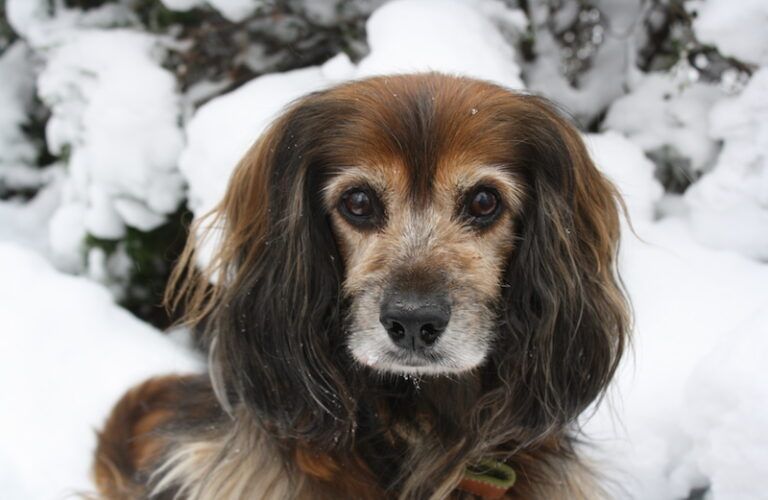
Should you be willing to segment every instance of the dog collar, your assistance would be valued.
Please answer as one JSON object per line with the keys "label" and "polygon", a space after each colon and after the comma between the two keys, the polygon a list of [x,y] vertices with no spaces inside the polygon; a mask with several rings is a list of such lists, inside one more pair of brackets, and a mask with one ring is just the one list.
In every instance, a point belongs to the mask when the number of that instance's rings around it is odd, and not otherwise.
{"label": "dog collar", "polygon": [[516,480],[516,473],[511,467],[499,461],[488,460],[484,460],[475,465],[468,465],[465,470],[464,475],[457,488],[462,491],[474,494],[489,500],[502,498],[514,484]]}

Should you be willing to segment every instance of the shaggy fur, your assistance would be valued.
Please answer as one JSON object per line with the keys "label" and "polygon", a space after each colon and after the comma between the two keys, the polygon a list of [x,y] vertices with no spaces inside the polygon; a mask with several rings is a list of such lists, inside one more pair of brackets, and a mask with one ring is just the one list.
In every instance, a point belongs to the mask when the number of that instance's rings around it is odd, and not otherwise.
{"label": "shaggy fur", "polygon": [[[292,105],[248,152],[237,167],[221,205],[195,230],[169,287],[169,303],[185,307],[188,323],[205,329],[210,348],[210,383],[198,377],[154,379],[128,393],[115,409],[100,437],[94,474],[100,491],[107,498],[239,499],[244,498],[472,498],[457,488],[467,465],[488,459],[502,460],[515,469],[518,479],[507,499],[594,499],[602,496],[588,465],[577,456],[573,438],[575,418],[604,393],[627,341],[628,309],[615,268],[619,232],[617,192],[593,165],[575,128],[545,100],[474,80],[435,74],[371,78],[309,95]],[[401,356],[378,321],[382,302],[394,290],[446,296],[453,312],[444,333],[418,362]],[[338,203],[352,189],[366,189],[378,204],[376,216],[363,226],[344,216]],[[467,199],[480,188],[496,193],[500,207],[493,221],[481,226],[466,215]],[[213,235],[220,241],[210,265],[201,271],[195,265],[197,248]]]}

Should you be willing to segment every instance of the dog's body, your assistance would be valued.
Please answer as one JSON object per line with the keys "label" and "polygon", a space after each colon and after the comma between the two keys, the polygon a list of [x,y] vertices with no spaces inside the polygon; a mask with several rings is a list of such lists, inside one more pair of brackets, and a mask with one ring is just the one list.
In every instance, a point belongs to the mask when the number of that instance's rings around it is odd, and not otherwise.
{"label": "dog's body", "polygon": [[[210,345],[212,385],[200,377],[154,379],[133,390],[118,404],[100,437],[95,470],[98,488],[107,498],[468,498],[498,495],[519,499],[594,499],[603,496],[589,467],[577,456],[571,434],[575,418],[602,394],[616,367],[625,342],[628,314],[614,266],[618,237],[617,199],[613,188],[594,168],[576,131],[544,101],[473,80],[430,74],[373,78],[310,95],[292,106],[242,160],[214,217],[224,234],[212,264],[202,272],[195,271],[195,240],[190,243],[169,290],[187,307],[189,323],[206,323]],[[491,463],[515,473],[516,483],[494,481]]]}
{"label": "dog's body", "polygon": [[[102,495],[110,499],[161,499],[181,498],[233,500],[238,499],[376,499],[397,498],[398,491],[386,491],[363,456],[340,456],[307,446],[294,448],[288,460],[283,459],[285,450],[244,414],[231,417],[222,411],[206,379],[198,377],[166,377],[150,380],[129,392],[117,406],[100,436],[95,473],[96,482]],[[517,472],[518,480],[503,498],[524,500],[533,499],[596,500],[607,498],[597,483],[593,472],[576,456],[569,437],[564,433],[549,436],[527,450],[521,450],[506,461]],[[479,497],[458,487],[463,469],[459,468],[456,477],[447,478],[425,497],[461,499]],[[403,436],[394,428],[383,432],[393,442],[405,438],[414,446],[420,446],[418,436]],[[387,469],[398,465],[399,456],[391,456]]]}

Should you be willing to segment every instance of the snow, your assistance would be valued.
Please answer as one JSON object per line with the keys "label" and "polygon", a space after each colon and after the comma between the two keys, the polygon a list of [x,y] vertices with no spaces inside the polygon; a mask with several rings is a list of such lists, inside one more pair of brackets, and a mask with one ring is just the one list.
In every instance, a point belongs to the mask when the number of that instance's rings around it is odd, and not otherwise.
{"label": "snow", "polygon": [[595,163],[617,187],[627,206],[632,221],[641,220],[650,221],[656,216],[656,206],[661,199],[664,189],[654,177],[654,165],[643,153],[641,149],[621,134],[614,131],[609,131],[601,134],[590,134],[585,137],[586,144]]}
{"label": "snow", "polygon": [[698,242],[688,214],[656,219],[656,207],[662,200],[662,188],[653,176],[654,165],[643,155],[639,146],[615,131],[586,135],[586,143],[597,166],[616,184],[627,204],[633,228],[624,224],[620,257],[621,273],[634,307],[635,321],[632,346],[609,393],[608,401],[583,426],[592,445],[583,450],[598,462],[616,499],[680,500],[694,488],[710,486],[712,500],[755,500],[765,498],[761,482],[768,459],[766,444],[768,440],[768,372],[764,367],[768,345],[768,266],[731,252],[706,248]]}
{"label": "snow", "polygon": [[763,0],[739,0],[737,8],[733,0],[709,0],[705,2],[696,1],[688,8],[696,11],[697,15],[693,23],[694,31],[699,41],[717,46],[721,53],[749,63],[763,65],[768,64],[768,3]]}
{"label": "snow", "polygon": [[95,8],[84,10],[66,8],[61,1],[56,4],[56,16],[52,16],[52,4],[47,0],[5,0],[6,18],[14,31],[23,37],[26,42],[42,52],[68,39],[72,35],[74,28],[113,28],[119,26],[138,25],[136,16],[127,5],[120,3],[107,3]]}
{"label": "snow", "polygon": [[[265,0],[207,0],[208,5],[219,11],[227,19],[232,22],[241,22],[254,12],[258,7],[266,4]],[[172,10],[186,11],[196,7],[204,6],[206,1],[202,0],[161,0],[166,7]]]}
{"label": "snow", "polygon": [[[763,391],[766,379],[766,369],[744,358],[743,370],[734,369],[741,362],[727,351],[764,345],[766,329],[744,323],[754,320],[766,325],[768,300],[768,267],[732,253],[708,249],[695,242],[685,218],[674,217],[651,223],[635,219],[633,223],[638,237],[624,230],[621,254],[621,271],[633,304],[635,319],[632,350],[625,359],[611,393],[611,406],[603,405],[585,427],[586,434],[599,445],[599,461],[612,479],[628,491],[617,493],[617,498],[672,500],[686,497],[692,486],[704,486],[706,479],[714,485],[740,477],[748,484],[760,484],[766,464],[738,468],[738,476],[729,474],[736,466],[731,456],[714,453],[700,454],[699,449],[732,434],[704,422],[715,414],[717,425],[726,426],[732,414],[745,414],[739,406],[759,405],[766,412],[765,398],[750,403],[749,391]],[[743,431],[752,433],[752,440],[739,438],[739,453],[745,456],[764,456],[765,421],[759,426],[745,427]],[[764,496],[715,495],[714,500],[760,499]],[[730,361],[713,363],[713,356],[727,356]],[[712,473],[715,469],[724,475],[720,478]]]}
{"label": "snow", "polygon": [[562,27],[566,27],[577,13],[575,1],[570,4],[575,8],[559,10],[561,19],[550,19],[550,11],[548,2],[531,2],[531,27],[535,41],[535,49],[539,57],[523,66],[526,83],[529,88],[555,100],[565,106],[578,121],[586,126],[614,100],[623,94],[625,85],[633,75],[631,52],[643,26],[638,20],[644,4],[638,0],[615,1],[611,0],[599,0],[593,4],[602,11],[611,13],[609,29],[601,31],[602,43],[590,63],[590,68],[580,79],[577,85],[572,85],[562,74],[562,51],[549,29],[551,20]]}
{"label": "snow", "polygon": [[768,260],[768,98],[768,68],[763,68],[754,74],[741,94],[721,101],[712,110],[710,118],[712,137],[724,141],[723,149],[712,172],[706,175],[686,193],[686,199],[691,209],[691,218],[696,238],[712,247],[732,249],[757,259]]}
{"label": "snow", "polygon": [[0,315],[3,325],[0,341],[0,408],[0,483],[4,499],[54,499],[94,489],[88,480],[95,440],[95,429],[101,426],[116,398],[128,387],[154,375],[169,373],[186,373],[200,371],[203,363],[183,346],[175,343],[113,303],[110,295],[104,288],[84,278],[66,276],[57,271],[41,256],[14,244],[0,242]]}
{"label": "snow", "polygon": [[709,112],[716,101],[724,97],[716,85],[698,82],[679,82],[675,75],[667,73],[652,73],[643,76],[634,83],[629,93],[615,100],[609,109],[603,125],[607,129],[621,131],[646,152],[653,152],[665,147],[670,147],[683,157],[690,160],[691,176],[695,172],[701,172],[711,165],[718,151],[717,143],[709,134]]}
{"label": "snow", "polygon": [[34,74],[31,61],[31,54],[27,46],[22,42],[16,42],[0,55],[0,79],[3,83],[0,90],[0,191],[4,177],[3,172],[11,166],[28,165],[34,162],[36,154],[35,149],[25,137],[22,128],[27,120],[27,113],[34,95]]}
{"label": "snow", "polygon": [[686,497],[692,488],[710,486],[713,499],[763,499],[760,482],[766,462],[768,373],[762,367],[768,345],[768,266],[731,253],[707,249],[696,242],[686,215],[655,220],[655,207],[661,199],[662,189],[653,176],[653,166],[636,144],[614,131],[586,137],[594,161],[617,186],[627,203],[634,232],[624,225],[620,259],[621,272],[633,305],[635,316],[632,350],[622,365],[607,402],[585,425],[586,434],[599,445],[599,451],[591,450],[613,484],[621,484],[623,489],[615,492],[616,498],[652,498],[656,500],[675,500]]}
{"label": "snow", "polygon": [[517,89],[525,87],[520,78],[520,70],[515,61],[515,53],[494,24],[472,3],[453,0],[397,0],[386,4],[374,12],[367,22],[368,41],[371,53],[359,64],[357,77],[407,72],[433,70],[448,73],[466,74]]}
{"label": "snow", "polygon": [[[126,224],[147,231],[165,222],[167,215],[175,211],[184,198],[184,181],[176,166],[184,143],[180,104],[174,76],[159,65],[163,51],[158,37],[131,29],[114,27],[136,25],[136,15],[124,4],[108,4],[90,10],[68,9],[60,6],[53,18],[46,0],[8,0],[6,4],[8,19],[13,27],[35,51],[37,58],[36,82],[38,97],[52,112],[46,126],[46,140],[49,151],[62,158],[67,174],[60,192],[62,215],[52,214],[50,231],[52,258],[69,271],[83,271],[82,231],[100,238],[119,239],[126,233]],[[11,113],[0,113],[0,138],[6,129],[1,122]]]}
{"label": "snow", "polygon": [[[163,224],[166,215],[176,210],[184,195],[183,180],[177,169],[177,160],[183,145],[183,133],[178,124],[180,109],[173,76],[159,66],[154,57],[157,46],[154,37],[129,30],[117,29],[108,31],[83,29],[70,32],[66,41],[51,50],[38,82],[40,98],[53,109],[47,127],[47,143],[55,154],[69,154],[68,168],[70,176],[64,190],[62,210],[74,213],[69,206],[78,205],[85,216],[85,228],[92,235],[107,239],[117,239],[124,236],[127,224],[147,230]],[[80,248],[64,248],[57,245],[56,251],[75,255]],[[72,221],[68,218],[54,218],[52,230],[62,232],[69,229],[54,227],[62,220]],[[60,259],[72,259],[61,254]]]}
{"label": "snow", "polygon": [[353,64],[348,55],[343,53],[339,53],[324,63],[321,67],[322,76],[327,79],[334,82],[341,82],[353,78],[355,74],[356,65]]}
{"label": "snow", "polygon": [[265,0],[206,0],[209,4],[220,12],[226,18],[233,22],[238,22],[243,20],[255,11],[257,7],[265,4]]}
{"label": "snow", "polygon": [[224,194],[230,174],[245,151],[289,102],[311,91],[321,88],[326,82],[318,66],[279,74],[269,74],[255,79],[234,91],[211,101],[200,108],[187,126],[187,145],[179,158],[179,166],[189,185],[189,205],[195,214],[202,215],[211,209]]}
{"label": "snow", "polygon": [[711,479],[713,497],[727,499],[759,498],[766,493],[762,480],[768,460],[768,431],[765,426],[768,421],[768,374],[763,367],[768,356],[768,307],[764,307],[752,317],[736,324],[698,364],[686,389],[685,400],[695,411],[683,411],[684,422],[700,436],[686,458],[692,461],[701,474]]}
{"label": "snow", "polygon": [[[61,168],[53,166],[46,173],[53,179],[30,201],[25,203],[19,200],[0,201],[0,242],[15,242],[36,250],[46,255],[51,244],[47,228],[50,219],[60,204],[60,195],[63,172]],[[72,265],[77,268],[78,263],[66,263]],[[69,233],[66,237],[73,237]]]}
{"label": "snow", "polygon": [[205,4],[204,0],[161,0],[162,4],[166,7],[171,10],[183,11],[187,11]]}
{"label": "snow", "polygon": [[85,249],[84,243],[87,233],[85,222],[87,215],[85,207],[79,204],[67,204],[69,205],[58,206],[45,222],[48,227],[48,241],[52,255],[52,259],[59,269],[72,273],[82,272],[85,263],[82,256]]}
{"label": "snow", "polygon": [[41,21],[49,21],[48,6],[45,0],[7,0],[5,7],[7,20],[14,31],[26,37],[41,24]]}

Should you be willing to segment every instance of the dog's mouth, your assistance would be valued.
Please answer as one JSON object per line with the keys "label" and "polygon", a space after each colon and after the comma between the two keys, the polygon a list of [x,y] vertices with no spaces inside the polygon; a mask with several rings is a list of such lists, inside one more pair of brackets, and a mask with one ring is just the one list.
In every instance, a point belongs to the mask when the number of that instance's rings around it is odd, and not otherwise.
{"label": "dog's mouth", "polygon": [[472,361],[463,356],[461,360],[444,353],[439,349],[433,348],[421,350],[414,352],[396,348],[385,347],[377,349],[363,350],[351,348],[352,355],[361,364],[378,371],[391,373],[412,374],[446,374],[463,372],[473,368],[481,362],[483,356],[477,356]]}
{"label": "dog's mouth", "polygon": [[405,368],[418,368],[433,365],[439,365],[442,357],[433,353],[407,353],[394,350],[388,350],[378,355],[367,355],[362,361],[366,364],[373,367],[391,367],[395,365]]}

